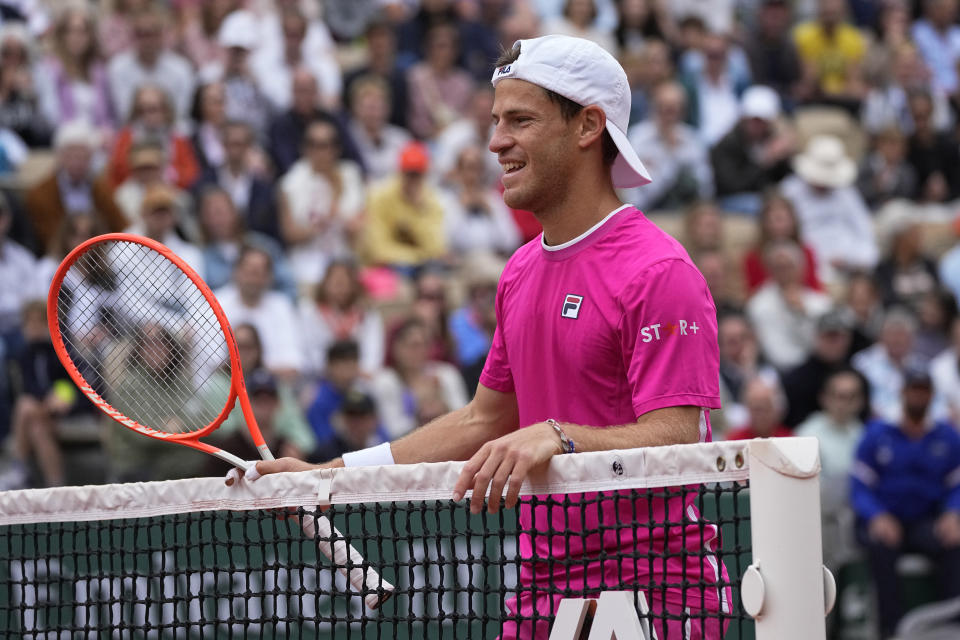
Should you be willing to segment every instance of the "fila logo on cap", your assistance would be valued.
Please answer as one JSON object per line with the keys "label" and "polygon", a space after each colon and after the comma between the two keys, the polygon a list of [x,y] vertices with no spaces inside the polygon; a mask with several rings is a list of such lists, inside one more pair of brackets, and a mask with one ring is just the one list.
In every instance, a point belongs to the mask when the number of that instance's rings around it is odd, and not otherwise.
{"label": "fila logo on cap", "polygon": [[561,316],[565,318],[576,319],[578,318],[579,311],[583,300],[583,296],[568,294],[565,297],[561,312]]}

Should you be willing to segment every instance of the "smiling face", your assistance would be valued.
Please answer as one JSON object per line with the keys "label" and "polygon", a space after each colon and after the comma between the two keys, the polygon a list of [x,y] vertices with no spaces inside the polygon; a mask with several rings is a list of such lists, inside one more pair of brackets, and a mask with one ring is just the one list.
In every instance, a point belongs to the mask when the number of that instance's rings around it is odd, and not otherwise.
{"label": "smiling face", "polygon": [[562,202],[577,164],[577,141],[574,134],[578,117],[565,121],[557,104],[551,101],[543,89],[526,81],[510,78],[497,82],[492,113],[495,126],[489,149],[496,154],[503,169],[504,201],[512,208],[529,210],[536,214],[550,210],[555,203]]}

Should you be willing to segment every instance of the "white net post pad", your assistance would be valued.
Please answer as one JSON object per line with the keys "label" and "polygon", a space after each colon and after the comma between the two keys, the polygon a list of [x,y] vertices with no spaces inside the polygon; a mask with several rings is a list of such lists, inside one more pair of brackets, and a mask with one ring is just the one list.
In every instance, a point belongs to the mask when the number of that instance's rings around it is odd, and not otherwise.
{"label": "white net post pad", "polygon": [[762,592],[759,612],[756,616],[756,640],[822,640],[826,639],[824,583],[822,563],[819,474],[820,469],[819,446],[817,438],[776,438],[752,440],[749,447],[750,466],[751,532],[754,567],[762,580]]}

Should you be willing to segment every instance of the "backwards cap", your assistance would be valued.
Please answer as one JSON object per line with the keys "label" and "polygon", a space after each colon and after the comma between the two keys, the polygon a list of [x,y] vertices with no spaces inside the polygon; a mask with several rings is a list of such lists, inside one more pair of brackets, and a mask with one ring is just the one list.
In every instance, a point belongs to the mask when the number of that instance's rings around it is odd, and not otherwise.
{"label": "backwards cap", "polygon": [[640,186],[652,182],[649,174],[629,142],[626,135],[631,107],[631,95],[626,73],[614,57],[594,42],[580,38],[562,35],[550,35],[532,39],[518,40],[514,45],[514,50],[519,50],[517,61],[495,68],[492,78],[493,85],[506,78],[520,79],[554,92],[582,106],[597,105],[606,113],[606,127],[619,152],[611,168],[613,185],[619,188]]}

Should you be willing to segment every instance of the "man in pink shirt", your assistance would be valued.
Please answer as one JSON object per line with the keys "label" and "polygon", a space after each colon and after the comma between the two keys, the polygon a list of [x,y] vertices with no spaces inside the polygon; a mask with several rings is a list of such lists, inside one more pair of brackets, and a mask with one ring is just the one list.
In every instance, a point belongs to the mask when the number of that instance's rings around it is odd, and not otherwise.
{"label": "man in pink shirt", "polygon": [[[558,454],[709,441],[708,409],[720,407],[716,313],[707,285],[680,245],[616,195],[615,188],[641,186],[651,180],[625,135],[630,108],[630,92],[625,73],[615,59],[592,42],[562,35],[520,41],[496,63],[491,151],[497,153],[503,169],[504,200],[509,207],[532,211],[543,226],[543,234],[514,253],[499,282],[496,303],[498,325],[476,396],[465,408],[450,413],[395,442],[346,455],[327,466],[353,466],[469,459],[453,491],[456,500],[472,489],[471,511],[479,513],[489,487],[488,511],[495,512],[503,495],[507,509],[516,506],[522,479]],[[520,507],[521,596],[506,603],[508,613],[521,619],[504,623],[502,638],[548,638],[550,621],[530,618],[555,614],[563,589],[586,594],[652,584],[645,592],[658,638],[721,638],[724,625],[718,612],[729,612],[730,593],[718,585],[727,579],[713,552],[719,543],[716,527],[702,522],[694,504],[697,491],[676,489],[650,497],[596,499],[596,494],[570,495],[564,505],[524,499]],[[267,473],[308,469],[314,466],[290,458],[257,464],[251,478]]]}

